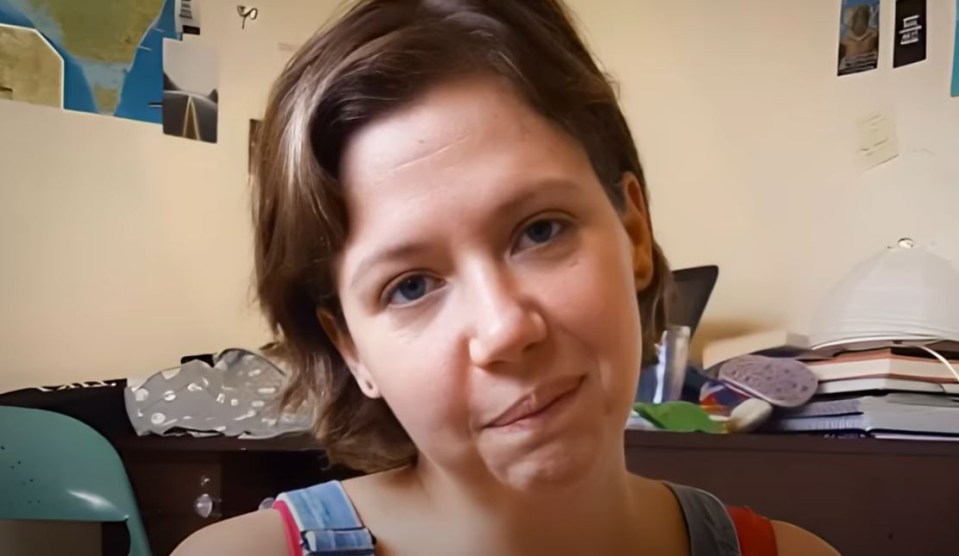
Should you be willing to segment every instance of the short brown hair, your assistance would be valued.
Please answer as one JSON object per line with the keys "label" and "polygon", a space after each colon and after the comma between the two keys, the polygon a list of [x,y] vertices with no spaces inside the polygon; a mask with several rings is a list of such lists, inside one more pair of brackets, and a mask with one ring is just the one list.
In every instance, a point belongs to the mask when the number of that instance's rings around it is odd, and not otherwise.
{"label": "short brown hair", "polygon": [[[317,318],[317,307],[333,314],[345,328],[331,266],[347,235],[346,209],[339,179],[342,152],[352,135],[365,124],[412,101],[429,87],[462,75],[483,74],[505,80],[536,112],[558,124],[583,146],[599,179],[615,207],[623,209],[622,177],[630,171],[644,184],[643,173],[631,134],[609,79],[596,64],[574,28],[566,8],[557,0],[362,0],[332,25],[318,32],[292,58],[274,86],[262,125],[253,162],[256,287],[262,308],[288,358],[294,375],[284,401],[289,404],[316,403],[316,431],[333,461],[368,472],[394,468],[414,461],[416,449],[384,401],[365,398]],[[644,335],[644,361],[655,360],[654,347],[665,325],[664,290],[669,280],[668,264],[654,241],[654,272],[652,283],[638,294]]]}

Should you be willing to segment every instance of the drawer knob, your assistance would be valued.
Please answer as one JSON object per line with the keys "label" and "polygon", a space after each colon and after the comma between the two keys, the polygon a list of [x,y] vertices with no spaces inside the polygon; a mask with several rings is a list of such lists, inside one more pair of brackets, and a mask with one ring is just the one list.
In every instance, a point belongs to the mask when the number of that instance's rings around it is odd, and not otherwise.
{"label": "drawer knob", "polygon": [[218,514],[218,501],[208,494],[204,493],[197,497],[194,503],[194,511],[202,518],[207,519]]}

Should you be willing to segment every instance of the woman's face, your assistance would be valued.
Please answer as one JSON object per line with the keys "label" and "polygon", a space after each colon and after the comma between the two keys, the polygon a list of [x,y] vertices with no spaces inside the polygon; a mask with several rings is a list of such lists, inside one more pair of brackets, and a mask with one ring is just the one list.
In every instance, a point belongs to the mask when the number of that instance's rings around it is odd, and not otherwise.
{"label": "woman's face", "polygon": [[638,184],[628,175],[629,205],[623,218],[608,200],[580,144],[525,106],[507,87],[493,80],[469,79],[435,87],[412,104],[364,127],[348,144],[341,169],[349,210],[350,234],[337,262],[336,277],[348,331],[339,332],[336,341],[366,395],[384,398],[419,449],[421,465],[434,465],[453,474],[482,474],[520,489],[580,477],[608,450],[622,450],[622,432],[636,388],[641,350],[636,285],[650,276],[648,222]]}

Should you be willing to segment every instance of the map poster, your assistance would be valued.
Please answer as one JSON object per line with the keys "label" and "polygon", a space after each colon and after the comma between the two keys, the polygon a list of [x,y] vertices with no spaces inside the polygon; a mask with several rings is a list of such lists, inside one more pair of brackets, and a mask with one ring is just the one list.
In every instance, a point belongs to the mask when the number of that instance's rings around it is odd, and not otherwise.
{"label": "map poster", "polygon": [[896,36],[894,46],[893,67],[899,67],[919,62],[926,59],[926,0],[897,0],[896,6],[895,27]]}
{"label": "map poster", "polygon": [[879,21],[880,5],[879,0],[843,0],[841,12],[838,65],[838,75],[845,75],[867,71],[875,69],[878,65],[879,45]]}
{"label": "map poster", "polygon": [[164,58],[163,128],[165,134],[212,143],[217,143],[218,111],[219,96],[218,89],[218,62],[215,50],[211,47],[194,41],[187,42],[167,40],[163,44]]}
{"label": "map poster", "polygon": [[24,102],[58,108],[63,108],[64,84],[64,60],[52,45],[37,30],[24,27],[0,24],[0,99]]}
{"label": "map poster", "polygon": [[[174,0],[0,0],[0,98],[23,101],[155,123],[161,123],[160,103],[163,93],[162,41],[178,38],[175,28]],[[30,61],[37,55],[40,61]]]}

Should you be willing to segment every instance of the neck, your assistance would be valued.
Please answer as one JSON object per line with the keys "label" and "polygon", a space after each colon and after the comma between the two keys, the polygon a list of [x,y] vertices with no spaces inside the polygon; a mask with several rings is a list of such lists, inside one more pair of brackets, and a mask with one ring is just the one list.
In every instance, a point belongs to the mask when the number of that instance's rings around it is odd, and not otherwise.
{"label": "neck", "polygon": [[628,552],[627,547],[636,545],[634,537],[642,517],[637,487],[638,479],[627,472],[621,443],[605,457],[596,458],[591,468],[574,481],[516,488],[506,484],[487,473],[478,473],[469,478],[450,475],[426,461],[421,461],[413,470],[417,481],[433,510],[431,513],[444,521],[443,530],[449,531],[450,553],[463,554],[475,553],[513,555],[615,554]]}

